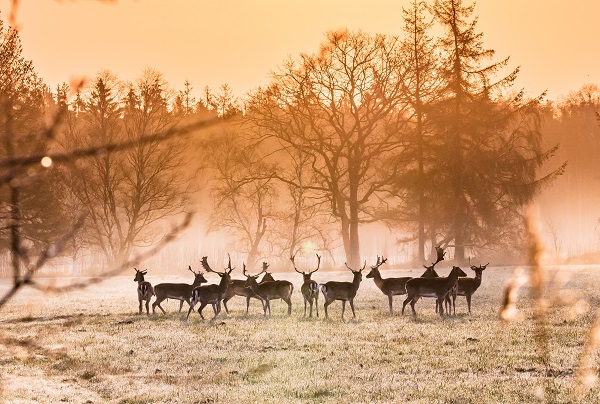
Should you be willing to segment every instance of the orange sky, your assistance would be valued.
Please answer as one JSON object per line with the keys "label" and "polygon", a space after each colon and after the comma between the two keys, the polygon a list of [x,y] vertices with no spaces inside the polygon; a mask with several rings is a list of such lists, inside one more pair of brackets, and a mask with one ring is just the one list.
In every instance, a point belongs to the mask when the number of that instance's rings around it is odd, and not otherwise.
{"label": "orange sky", "polygon": [[[52,87],[73,77],[92,76],[101,69],[110,69],[123,79],[132,81],[145,67],[152,67],[164,73],[167,81],[180,90],[187,78],[198,92],[206,85],[216,90],[222,83],[228,83],[235,93],[240,95],[268,81],[268,74],[289,56],[316,51],[326,31],[343,27],[374,33],[399,34],[402,21],[401,7],[409,5],[407,0],[148,0],[95,1],[91,0],[21,0],[16,20],[20,25],[25,57],[33,60],[39,74]],[[600,84],[600,0],[480,0],[476,7],[479,31],[483,32],[486,47],[496,49],[498,59],[511,55],[511,67],[522,66],[518,84],[532,96],[547,89],[549,98],[554,99],[589,82]],[[0,0],[1,18],[6,21],[11,0]]]}

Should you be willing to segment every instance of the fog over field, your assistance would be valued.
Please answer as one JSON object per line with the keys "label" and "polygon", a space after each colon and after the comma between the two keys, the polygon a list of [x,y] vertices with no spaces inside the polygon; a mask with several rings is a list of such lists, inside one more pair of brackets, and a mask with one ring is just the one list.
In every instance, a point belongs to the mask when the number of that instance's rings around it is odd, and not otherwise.
{"label": "fog over field", "polygon": [[[466,0],[342,2],[203,2],[0,0],[0,401],[13,402],[511,402],[598,402],[598,283],[600,259],[600,191],[597,164],[600,141],[600,58],[595,50],[597,3],[587,0],[567,5],[537,0],[476,3]],[[317,298],[319,317],[306,317],[304,304]]]}

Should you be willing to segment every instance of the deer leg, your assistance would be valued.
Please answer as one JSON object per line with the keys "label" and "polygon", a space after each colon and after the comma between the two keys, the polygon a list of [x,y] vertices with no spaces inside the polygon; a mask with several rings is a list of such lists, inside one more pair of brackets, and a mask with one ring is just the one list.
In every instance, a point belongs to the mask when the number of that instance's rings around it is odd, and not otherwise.
{"label": "deer leg", "polygon": [[442,317],[443,319],[444,313],[444,307],[443,305],[445,297],[440,298],[439,296],[437,299],[437,300],[439,304],[440,312],[439,311],[440,317]]}
{"label": "deer leg", "polygon": [[389,305],[390,315],[393,315],[392,303],[393,299],[393,295],[391,294],[388,295]]}
{"label": "deer leg", "polygon": [[190,314],[194,309],[195,303],[193,300],[190,304],[190,309],[189,307],[188,313],[186,317],[186,322],[188,319]]}
{"label": "deer leg", "polygon": [[344,314],[345,310],[346,300],[342,300],[342,319],[344,322]]}
{"label": "deer leg", "polygon": [[412,300],[412,297],[410,295],[404,300],[402,310],[402,315],[404,315],[405,306]]}
{"label": "deer leg", "polygon": [[471,314],[471,295],[466,294],[466,298],[468,306],[468,313]]}
{"label": "deer leg", "polygon": [[[303,317],[306,317],[307,303],[307,299],[308,298],[304,297],[304,313]],[[312,301],[311,303],[311,318],[312,316]]]}
{"label": "deer leg", "polygon": [[327,308],[331,302],[326,299],[325,304],[324,302],[325,318],[328,319],[328,313]]}
{"label": "deer leg", "polygon": [[142,313],[142,309],[143,303],[142,305],[142,300],[140,297],[139,302],[139,315],[143,314]]}
{"label": "deer leg", "polygon": [[413,315],[416,319],[416,312],[415,307],[414,307],[416,303],[419,299],[418,295],[417,297],[414,297],[411,302],[410,302],[413,314]]}
{"label": "deer leg", "polygon": [[[249,311],[250,296],[246,296],[246,300],[247,306],[246,311],[246,315],[248,315]],[[262,301],[261,302],[262,304]]]}
{"label": "deer leg", "polygon": [[160,299],[159,301],[158,297],[152,305],[153,312],[153,316],[155,313],[155,309],[157,305],[162,311],[164,315],[165,314],[165,310],[160,306],[160,303],[165,299]]}
{"label": "deer leg", "polygon": [[231,298],[226,298],[224,299],[223,300],[223,305],[227,314],[229,314],[229,311],[227,305],[227,301]]}
{"label": "deer leg", "polygon": [[[292,305],[291,298],[289,297],[285,300],[288,306],[288,316],[291,315],[292,309]],[[311,304],[311,315],[312,313],[312,302]]]}
{"label": "deer leg", "polygon": [[214,322],[216,319],[221,310],[221,304],[220,299],[216,304],[215,306],[213,303],[213,308],[215,313],[213,319],[212,317],[211,322]]}
{"label": "deer leg", "polygon": [[354,320],[356,318],[354,306],[353,301],[353,299],[350,299],[349,301],[351,309],[352,309],[353,317]]}
{"label": "deer leg", "polygon": [[309,304],[310,308],[309,317],[312,318],[313,306],[313,301],[312,296],[309,300]]}
{"label": "deer leg", "polygon": [[202,320],[206,320],[205,319],[203,316],[202,311],[204,307],[209,303],[206,302],[201,302],[201,304],[198,310],[199,315],[200,315]]}
{"label": "deer leg", "polygon": [[149,298],[145,300],[145,304],[146,310],[148,316],[150,315],[149,310],[150,299]]}
{"label": "deer leg", "polygon": [[456,298],[456,294],[453,294],[452,299],[453,314],[456,315],[456,302],[455,304]]}
{"label": "deer leg", "polygon": [[318,291],[317,293],[314,297],[315,302],[316,316],[319,317],[318,306]]}

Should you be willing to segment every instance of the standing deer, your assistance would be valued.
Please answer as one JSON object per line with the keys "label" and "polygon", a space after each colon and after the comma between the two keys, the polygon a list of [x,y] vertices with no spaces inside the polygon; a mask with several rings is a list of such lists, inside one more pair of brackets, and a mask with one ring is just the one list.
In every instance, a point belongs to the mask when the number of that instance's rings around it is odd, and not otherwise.
{"label": "standing deer", "polygon": [[311,279],[311,275],[319,269],[320,265],[321,257],[317,254],[318,261],[316,269],[312,271],[307,273],[297,270],[295,263],[295,255],[292,255],[290,259],[293,265],[296,272],[302,274],[303,278],[303,283],[301,287],[301,292],[303,296],[304,300],[304,317],[306,317],[307,302],[310,306],[310,316],[312,319],[313,299],[315,304],[317,318],[319,316],[318,311],[318,302],[319,286],[316,281]]}
{"label": "standing deer", "polygon": [[195,287],[192,291],[191,296],[191,304],[186,318],[186,322],[197,303],[200,302],[200,306],[198,312],[203,320],[202,310],[206,305],[211,304],[214,312],[214,316],[211,320],[213,323],[221,310],[221,301],[228,288],[231,279],[230,274],[234,268],[231,267],[231,259],[229,258],[228,266],[224,272],[218,272],[211,269],[207,261],[207,257],[204,256],[201,262],[203,267],[206,271],[215,273],[221,277],[221,282],[217,285],[213,284]]}
{"label": "standing deer", "polygon": [[417,301],[422,297],[436,297],[436,305],[439,309],[440,316],[444,316],[443,303],[446,296],[456,284],[460,276],[467,276],[461,268],[454,266],[447,277],[431,278],[414,278],[406,282],[407,297],[404,301],[402,311],[402,315],[404,312],[405,306],[410,302],[413,314],[416,318],[416,312],[414,306]]}
{"label": "standing deer", "polygon": [[456,296],[465,296],[467,301],[468,307],[468,313],[471,314],[471,297],[479,287],[481,285],[482,277],[482,273],[490,263],[484,264],[486,265],[478,266],[470,265],[470,267],[475,273],[475,278],[459,278],[456,286],[446,298],[446,302],[450,304],[450,295],[452,295],[451,305],[455,315],[455,306]]}
{"label": "standing deer", "polygon": [[244,263],[243,272],[247,279],[245,285],[251,289],[260,299],[264,301],[263,306],[264,315],[267,316],[267,308],[270,316],[271,316],[270,300],[275,299],[282,299],[288,304],[288,315],[291,315],[292,306],[291,297],[293,290],[293,285],[290,281],[280,280],[269,281],[259,284],[256,280],[261,273],[266,271],[268,264],[263,263],[263,269],[259,274],[251,276],[246,274],[246,268]]}
{"label": "standing deer", "polygon": [[154,294],[154,290],[151,284],[143,279],[147,273],[147,269],[143,271],[140,271],[135,268],[136,273],[134,281],[138,282],[137,292],[138,296],[139,306],[139,314],[142,315],[142,301],[145,300],[145,305],[148,317],[149,315],[149,304],[151,299]]}
{"label": "standing deer", "polygon": [[[371,266],[372,270],[365,276],[368,278],[373,278],[376,285],[388,298],[389,302],[390,315],[393,314],[392,304],[393,296],[406,294],[406,282],[414,277],[382,278],[382,277],[378,268],[380,266],[388,260],[382,257],[381,263],[379,257],[377,257],[377,263],[375,266]],[[423,265],[426,269],[424,273],[420,276],[423,278],[435,278],[439,277],[433,266],[438,263],[436,262],[429,266]],[[436,313],[437,311],[437,305],[436,307]]]}
{"label": "standing deer", "polygon": [[[376,285],[388,298],[389,304],[390,315],[393,314],[392,304],[393,296],[406,294],[406,282],[413,277],[405,277],[391,278],[383,279],[379,271],[379,267],[385,263],[388,259],[377,256],[377,264],[371,267],[371,271],[366,276],[366,278],[373,278]],[[430,270],[434,270],[432,266]],[[426,275],[430,273],[426,271]]]}
{"label": "standing deer", "polygon": [[181,312],[184,301],[191,305],[190,299],[192,290],[196,287],[208,281],[204,277],[202,272],[197,273],[192,270],[190,265],[187,269],[192,272],[195,276],[194,280],[192,284],[176,283],[162,283],[155,286],[154,291],[156,296],[156,300],[152,305],[154,315],[156,306],[158,306],[164,315],[166,313],[160,304],[162,302],[167,299],[175,299],[180,301],[179,313]]}
{"label": "standing deer", "polygon": [[324,307],[325,311],[325,318],[328,319],[328,313],[327,308],[334,300],[342,300],[342,320],[344,320],[345,305],[347,300],[349,301],[353,314],[353,319],[356,319],[353,301],[362,279],[362,272],[366,266],[366,260],[365,263],[360,270],[356,271],[349,267],[345,264],[347,268],[351,270],[353,274],[353,282],[346,282],[330,281],[320,286],[325,299]]}
{"label": "standing deer", "polygon": [[[246,297],[247,308],[246,311],[246,315],[248,315],[250,299],[251,298],[259,299],[264,306],[264,303],[261,298],[256,295],[250,288],[246,286],[247,279],[241,280],[231,280],[228,288],[226,293],[223,298],[223,304],[227,313],[229,312],[227,305],[228,301],[235,296],[241,296]],[[266,271],[267,264],[266,261],[263,265],[263,269],[264,275],[259,284],[269,281],[274,281],[272,274]]]}

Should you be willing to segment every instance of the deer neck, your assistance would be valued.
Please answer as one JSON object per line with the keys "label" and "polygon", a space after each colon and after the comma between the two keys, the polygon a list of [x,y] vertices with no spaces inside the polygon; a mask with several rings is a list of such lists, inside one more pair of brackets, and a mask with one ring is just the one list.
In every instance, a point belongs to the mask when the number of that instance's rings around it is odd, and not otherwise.
{"label": "deer neck", "polygon": [[358,290],[361,280],[361,274],[359,273],[354,273],[354,277],[352,282],[353,288],[353,289]]}
{"label": "deer neck", "polygon": [[448,275],[447,280],[447,285],[453,285],[457,282],[459,277],[459,273],[454,271],[453,271]]}
{"label": "deer neck", "polygon": [[377,270],[378,271],[374,271],[373,278],[375,284],[380,288],[383,286],[384,282],[384,280],[381,275],[379,271]]}
{"label": "deer neck", "polygon": [[229,285],[229,277],[226,275],[225,275],[221,277],[221,282],[220,280],[219,286],[223,294],[224,293],[225,293]]}

